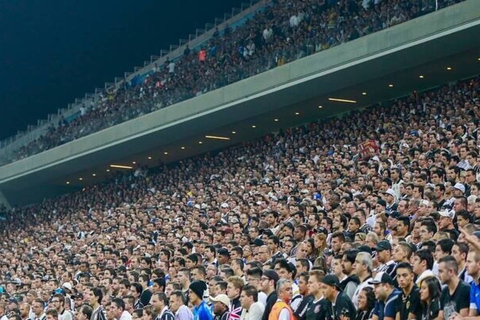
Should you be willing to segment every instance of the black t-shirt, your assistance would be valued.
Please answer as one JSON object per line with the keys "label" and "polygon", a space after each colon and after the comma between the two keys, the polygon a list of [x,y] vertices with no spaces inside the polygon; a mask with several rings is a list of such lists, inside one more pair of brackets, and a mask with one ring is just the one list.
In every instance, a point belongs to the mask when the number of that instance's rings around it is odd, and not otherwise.
{"label": "black t-shirt", "polygon": [[442,291],[440,299],[441,308],[444,312],[444,318],[449,319],[455,312],[459,312],[462,309],[469,308],[470,300],[470,286],[462,281],[460,281],[452,296],[450,295],[448,287],[445,287]]}
{"label": "black t-shirt", "polygon": [[420,319],[423,320],[429,320],[437,318],[440,310],[441,309],[440,300],[436,299],[433,299],[430,305],[423,305],[422,308],[422,314]]}
{"label": "black t-shirt", "polygon": [[308,306],[311,301],[313,301],[313,297],[312,295],[308,295],[304,297],[303,296],[302,300],[298,306],[296,310],[294,310],[294,314],[296,319],[305,320],[306,318],[306,314]]}
{"label": "black t-shirt", "polygon": [[316,301],[315,302],[312,297],[312,299],[308,305],[306,313],[306,320],[322,320],[326,318],[327,310],[330,305],[329,301],[323,298]]}
{"label": "black t-shirt", "polygon": [[420,319],[422,315],[422,307],[420,301],[420,297],[419,288],[415,285],[414,285],[409,295],[406,295],[403,291],[397,300],[397,310],[400,314],[400,320],[407,320],[410,312],[415,315],[415,319]]}
{"label": "black t-shirt", "polygon": [[262,319],[263,320],[268,320],[269,315],[273,306],[277,301],[278,297],[276,291],[274,291],[268,295],[264,313]]}
{"label": "black t-shirt", "polygon": [[336,301],[335,299],[335,304],[330,303],[327,310],[327,314],[325,318],[326,319],[336,320],[340,320],[341,316],[344,316],[353,320],[356,316],[356,310],[354,305],[350,298],[343,292],[340,292],[337,296]]}

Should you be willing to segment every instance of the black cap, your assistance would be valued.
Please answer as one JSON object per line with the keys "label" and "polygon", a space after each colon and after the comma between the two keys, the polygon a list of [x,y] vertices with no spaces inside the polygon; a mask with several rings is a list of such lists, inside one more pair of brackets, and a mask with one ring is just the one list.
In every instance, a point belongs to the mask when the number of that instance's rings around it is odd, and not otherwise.
{"label": "black cap", "polygon": [[267,270],[263,271],[263,276],[265,276],[271,280],[274,280],[275,284],[279,279],[279,277],[276,271],[269,269],[271,270]]}
{"label": "black cap", "polygon": [[365,252],[371,254],[372,254],[372,250],[369,246],[365,245],[360,246],[358,248],[359,252]]}
{"label": "black cap", "polygon": [[386,205],[387,205],[385,200],[381,199],[379,199],[378,201],[377,199],[377,204],[379,204],[384,207],[386,207]]}
{"label": "black cap", "polygon": [[322,283],[332,286],[336,287],[339,291],[343,291],[342,290],[340,286],[340,283],[339,278],[335,275],[330,274],[330,275],[325,276],[322,281]]}
{"label": "black cap", "polygon": [[401,216],[399,212],[397,211],[391,211],[389,215],[389,217],[397,219]]}
{"label": "black cap", "polygon": [[263,246],[265,244],[263,240],[258,238],[257,238],[253,241],[253,245],[256,246]]}
{"label": "black cap", "polygon": [[391,250],[392,248],[390,242],[387,240],[383,240],[379,242],[376,247],[376,251],[378,251]]}

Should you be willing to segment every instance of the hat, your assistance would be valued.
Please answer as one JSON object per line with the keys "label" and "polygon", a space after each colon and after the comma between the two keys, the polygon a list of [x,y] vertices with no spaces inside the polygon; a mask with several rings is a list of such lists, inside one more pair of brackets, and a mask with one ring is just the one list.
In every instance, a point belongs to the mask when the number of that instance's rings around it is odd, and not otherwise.
{"label": "hat", "polygon": [[219,294],[215,297],[210,296],[209,299],[214,302],[220,302],[224,304],[225,306],[229,307],[230,303],[230,300],[226,294]]}
{"label": "hat", "polygon": [[229,205],[226,203],[222,203],[221,206],[223,208],[229,208]]}
{"label": "hat", "polygon": [[229,249],[224,248],[220,248],[217,253],[218,255],[227,256],[229,257],[230,255],[229,251],[227,250]]}
{"label": "hat", "polygon": [[272,270],[266,270],[264,271],[263,272],[263,276],[265,276],[271,280],[274,280],[275,284],[279,279],[279,277],[276,271]]}
{"label": "hat", "polygon": [[72,286],[69,282],[66,282],[62,284],[62,287],[70,291],[72,291],[73,287]]}
{"label": "hat", "polygon": [[253,241],[253,245],[256,246],[262,246],[264,245],[264,241],[261,239],[257,238]]}
{"label": "hat", "polygon": [[384,207],[386,207],[386,201],[382,199],[378,199],[380,200],[377,200],[377,204],[379,204]]}
{"label": "hat", "polygon": [[401,216],[399,212],[397,211],[391,211],[389,215],[388,215],[389,217],[397,219]]}
{"label": "hat", "polygon": [[369,281],[368,280],[368,284],[376,284],[385,283],[393,285],[393,280],[391,276],[386,272],[378,272],[373,280]]}
{"label": "hat", "polygon": [[387,240],[383,240],[379,242],[378,243],[376,247],[376,251],[378,251],[391,250],[392,248],[390,242]]}
{"label": "hat", "polygon": [[365,252],[371,254],[372,254],[372,250],[369,246],[365,245],[360,246],[358,248],[359,252]]}
{"label": "hat", "polygon": [[461,183],[456,183],[453,187],[458,190],[462,191],[462,193],[465,193],[465,186]]}
{"label": "hat", "polygon": [[336,287],[339,291],[343,291],[342,290],[340,286],[340,283],[339,278],[335,275],[329,274],[323,278],[322,283],[332,286]]}
{"label": "hat", "polygon": [[443,211],[439,211],[440,218],[441,217],[445,217],[449,218],[454,219],[455,216],[455,212],[451,210],[450,211],[446,210],[441,210]]}
{"label": "hat", "polygon": [[135,236],[129,236],[127,239],[127,241],[136,241],[137,240]]}
{"label": "hat", "polygon": [[384,193],[392,196],[395,198],[396,198],[396,194],[393,189],[389,189]]}
{"label": "hat", "polygon": [[200,299],[203,299],[203,295],[205,290],[207,289],[206,286],[205,282],[201,281],[195,281],[190,284],[189,289],[195,293]]}

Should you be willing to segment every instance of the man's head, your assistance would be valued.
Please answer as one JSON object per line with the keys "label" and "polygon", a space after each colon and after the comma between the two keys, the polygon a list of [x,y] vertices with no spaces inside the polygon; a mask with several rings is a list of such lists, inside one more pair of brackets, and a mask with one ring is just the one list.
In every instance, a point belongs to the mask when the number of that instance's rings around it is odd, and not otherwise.
{"label": "man's head", "polygon": [[213,313],[216,315],[221,315],[225,313],[229,309],[230,301],[227,295],[223,294],[220,294],[215,297],[210,297],[210,299],[213,303]]}
{"label": "man's head", "polygon": [[443,284],[447,284],[449,283],[454,279],[458,278],[458,265],[454,257],[450,256],[445,256],[439,260],[438,275],[438,276],[440,280]]}
{"label": "man's head", "polygon": [[338,277],[334,275],[327,275],[322,279],[321,284],[321,289],[323,292],[325,298],[331,302],[334,302],[338,293],[341,291],[340,287],[340,283]]}
{"label": "man's head", "polygon": [[258,301],[258,293],[257,289],[253,286],[252,285],[248,285],[243,288],[240,298],[241,305],[244,309],[248,310],[252,304]]}
{"label": "man's head", "polygon": [[181,306],[185,304],[185,298],[181,290],[175,290],[170,294],[169,303],[170,301],[169,305],[170,309],[175,313]]}
{"label": "man's head", "polygon": [[125,309],[125,302],[120,298],[116,298],[112,299],[111,309],[114,315],[115,319],[120,319],[122,314]]}
{"label": "man's head", "polygon": [[374,285],[375,298],[381,301],[385,301],[390,294],[393,290],[394,289],[393,280],[391,276],[388,273],[384,272],[378,272],[374,279],[368,282],[369,284]]}
{"label": "man's head", "polygon": [[397,281],[400,288],[406,291],[410,289],[414,282],[414,275],[412,267],[408,262],[400,262],[397,266],[396,273],[397,277]]}
{"label": "man's head", "polygon": [[293,293],[292,288],[292,281],[290,280],[284,279],[280,279],[277,283],[276,289],[279,300],[280,299],[284,302],[288,304],[291,301]]}
{"label": "man's head", "polygon": [[228,298],[232,300],[238,297],[239,297],[240,294],[244,285],[244,282],[242,278],[237,276],[232,276],[228,278],[227,285],[227,294]]}

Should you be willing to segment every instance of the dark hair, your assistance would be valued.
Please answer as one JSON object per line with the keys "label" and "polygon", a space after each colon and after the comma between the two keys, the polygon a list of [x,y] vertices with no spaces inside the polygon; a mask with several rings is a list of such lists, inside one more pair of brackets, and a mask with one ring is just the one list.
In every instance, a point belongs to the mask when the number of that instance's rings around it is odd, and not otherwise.
{"label": "dark hair", "polygon": [[141,294],[143,292],[143,288],[141,284],[137,282],[134,282],[133,284],[132,282],[130,286],[135,288],[135,291],[139,294]]}
{"label": "dark hair", "polygon": [[181,299],[183,305],[185,305],[185,297],[181,290],[176,290],[171,293],[171,296],[175,296]]}
{"label": "dark hair", "polygon": [[[430,302],[435,299],[439,299],[441,294],[441,286],[439,280],[435,277],[431,276],[433,277],[428,277],[423,280],[421,284],[425,283],[428,289],[429,293]],[[421,304],[424,304],[423,300]]]}
{"label": "dark hair", "polygon": [[353,264],[355,261],[357,255],[359,251],[356,249],[349,249],[344,252],[342,257],[345,257],[346,259],[347,260]]}
{"label": "dark hair", "polygon": [[361,290],[365,292],[367,300],[366,306],[367,310],[367,314],[370,314],[371,310],[373,310],[376,300],[375,296],[374,289],[370,287],[365,287]]}
{"label": "dark hair", "polygon": [[453,240],[451,239],[442,239],[437,242],[438,247],[439,245],[441,249],[441,250],[449,255],[451,254],[451,251],[454,244],[455,244]]}
{"label": "dark hair", "polygon": [[112,298],[112,303],[116,305],[118,307],[122,309],[122,311],[125,310],[125,303],[123,299],[119,298],[114,298],[113,300]]}
{"label": "dark hair", "polygon": [[396,270],[397,270],[401,268],[404,269],[408,269],[410,273],[413,273],[413,269],[410,263],[406,262],[401,262],[397,265]]}
{"label": "dark hair", "polygon": [[449,255],[441,258],[438,262],[439,264],[443,262],[446,266],[448,269],[452,269],[456,275],[457,273],[458,275],[458,264],[454,257]]}
{"label": "dark hair", "polygon": [[251,295],[253,298],[254,302],[257,302],[258,300],[258,292],[256,288],[254,286],[250,285],[246,285],[242,290],[245,294],[245,295],[250,297]]}
{"label": "dark hair", "polygon": [[90,319],[93,312],[93,308],[90,306],[86,304],[85,304],[81,306],[78,312],[79,312],[85,315],[87,319]]}
{"label": "dark hair", "polygon": [[164,291],[166,283],[165,284],[165,279],[161,278],[157,278],[152,281],[152,282],[157,284],[158,286],[162,288],[162,291]]}
{"label": "dark hair", "polygon": [[430,251],[426,249],[423,249],[416,251],[414,255],[420,258],[420,262],[424,260],[426,261],[426,265],[427,269],[431,270],[433,266],[433,257],[431,251]]}
{"label": "dark hair", "polygon": [[402,216],[397,218],[398,222],[402,221],[402,223],[406,226],[407,226],[408,229],[410,229],[410,221],[409,217],[406,217]]}

